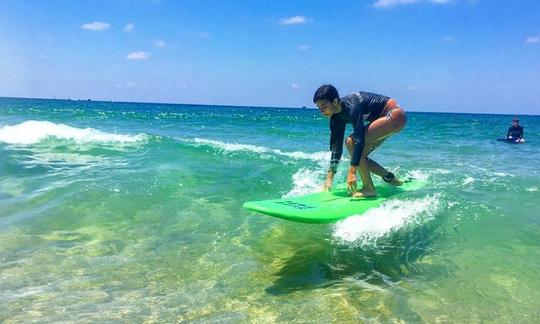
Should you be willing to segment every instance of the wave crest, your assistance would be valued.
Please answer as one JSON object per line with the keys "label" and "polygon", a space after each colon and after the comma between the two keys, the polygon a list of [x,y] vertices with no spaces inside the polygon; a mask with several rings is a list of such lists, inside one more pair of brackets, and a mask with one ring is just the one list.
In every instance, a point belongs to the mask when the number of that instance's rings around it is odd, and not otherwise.
{"label": "wave crest", "polygon": [[259,146],[248,144],[228,143],[215,140],[200,138],[195,138],[190,140],[185,140],[185,141],[199,145],[207,145],[226,152],[235,152],[242,151],[260,154],[264,153],[287,157],[299,160],[310,160],[318,162],[322,159],[329,159],[329,152],[320,152],[308,153],[300,151],[287,152],[263,146]]}
{"label": "wave crest", "polygon": [[432,220],[440,205],[440,198],[438,194],[420,199],[408,200],[402,200],[394,199],[384,202],[380,207],[369,210],[361,216],[351,216],[339,222],[334,225],[333,237],[339,242],[344,244],[364,247],[367,246],[375,246],[378,240],[383,238],[392,233],[409,226],[422,224]]}
{"label": "wave crest", "polygon": [[7,125],[0,128],[0,141],[9,144],[29,145],[38,143],[47,139],[54,138],[64,140],[72,140],[79,144],[94,143],[110,143],[119,144],[143,142],[147,140],[148,136],[144,134],[129,135],[104,132],[93,128],[79,128],[73,127],[63,124],[58,124],[47,121],[40,121],[30,120],[13,126]]}

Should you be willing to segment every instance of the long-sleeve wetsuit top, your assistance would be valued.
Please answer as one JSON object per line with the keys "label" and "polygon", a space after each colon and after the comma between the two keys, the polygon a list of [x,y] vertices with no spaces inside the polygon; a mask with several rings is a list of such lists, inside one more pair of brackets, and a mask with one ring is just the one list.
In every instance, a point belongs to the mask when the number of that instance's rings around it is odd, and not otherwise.
{"label": "long-sleeve wetsuit top", "polygon": [[364,146],[365,134],[365,130],[364,121],[372,122],[380,116],[386,104],[390,98],[385,96],[366,92],[357,92],[341,98],[342,111],[332,116],[330,120],[330,126],[331,134],[330,138],[331,162],[331,169],[335,171],[342,155],[344,138],[346,125],[348,123],[353,125],[353,136],[355,140],[355,145],[353,155],[351,158],[351,165],[358,166]]}
{"label": "long-sleeve wetsuit top", "polygon": [[512,138],[513,139],[521,139],[523,136],[523,127],[518,125],[519,126],[511,126],[508,130],[507,135],[507,139],[510,135]]}

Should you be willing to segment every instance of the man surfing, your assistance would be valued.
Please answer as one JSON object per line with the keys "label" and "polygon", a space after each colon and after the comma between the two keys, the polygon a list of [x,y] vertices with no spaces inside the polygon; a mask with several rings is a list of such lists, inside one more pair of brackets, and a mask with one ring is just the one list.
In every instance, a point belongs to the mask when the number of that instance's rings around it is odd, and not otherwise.
{"label": "man surfing", "polygon": [[[347,188],[353,197],[373,197],[377,195],[370,173],[371,172],[379,176],[386,182],[399,187],[403,182],[397,179],[395,175],[384,168],[367,156],[389,137],[404,128],[407,119],[404,111],[395,100],[385,96],[367,92],[356,92],[340,99],[337,89],[331,85],[323,85],[315,91],[313,101],[323,115],[330,119],[330,139],[331,163],[322,190],[330,190],[342,154],[346,124],[353,124],[353,133],[347,137],[345,143],[351,157],[351,162],[347,177]],[[358,191],[357,184],[357,171],[359,172],[362,182],[362,188]]]}

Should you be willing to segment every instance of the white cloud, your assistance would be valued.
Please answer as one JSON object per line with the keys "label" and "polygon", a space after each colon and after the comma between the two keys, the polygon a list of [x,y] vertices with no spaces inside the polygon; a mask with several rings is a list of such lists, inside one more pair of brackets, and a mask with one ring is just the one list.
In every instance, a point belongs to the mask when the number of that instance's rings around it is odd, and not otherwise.
{"label": "white cloud", "polygon": [[291,88],[295,89],[300,87],[299,86],[299,85],[295,83],[293,83],[292,85],[291,83]]}
{"label": "white cloud", "polygon": [[162,40],[155,40],[153,46],[154,44],[154,47],[162,48],[166,46],[166,43]]}
{"label": "white cloud", "polygon": [[133,23],[127,23],[124,28],[123,30],[126,32],[132,32],[134,30],[135,26]]}
{"label": "white cloud", "polygon": [[529,37],[525,39],[525,43],[529,44],[536,43],[540,42],[540,37],[538,36],[532,36],[530,37]]}
{"label": "white cloud", "polygon": [[144,60],[149,58],[150,55],[151,54],[143,51],[134,51],[136,52],[132,52],[127,55],[126,58],[132,60]]}
{"label": "white cloud", "polygon": [[451,0],[377,0],[373,5],[374,7],[383,8],[387,8],[396,6],[421,2],[429,2],[437,4],[445,4],[451,2]]}
{"label": "white cloud", "polygon": [[309,46],[305,44],[300,45],[298,48],[300,51],[305,51],[309,49]]}
{"label": "white cloud", "polygon": [[280,20],[280,24],[283,25],[288,25],[303,24],[307,22],[308,20],[308,18],[304,16],[295,16],[287,18],[283,18]]}
{"label": "white cloud", "polygon": [[406,88],[410,91],[416,91],[422,89],[418,86],[414,85],[410,85]]}
{"label": "white cloud", "polygon": [[81,26],[83,29],[95,31],[104,30],[110,28],[110,24],[102,22],[96,21],[95,21],[91,23],[86,23]]}

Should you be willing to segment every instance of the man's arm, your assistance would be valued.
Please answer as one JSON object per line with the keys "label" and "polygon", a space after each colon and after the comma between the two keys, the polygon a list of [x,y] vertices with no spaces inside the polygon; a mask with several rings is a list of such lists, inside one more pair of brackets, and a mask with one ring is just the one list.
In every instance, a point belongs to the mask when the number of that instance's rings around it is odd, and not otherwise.
{"label": "man's arm", "polygon": [[354,111],[352,116],[354,133],[353,133],[355,144],[347,177],[347,187],[350,192],[356,192],[357,188],[357,182],[356,173],[358,169],[360,164],[360,160],[363,152],[365,139],[365,129],[364,125],[363,116],[361,109],[356,109],[358,110]]}
{"label": "man's arm", "polygon": [[330,148],[331,154],[330,169],[328,170],[336,171],[343,152],[343,145],[345,129],[346,125],[345,122],[341,122],[331,118],[330,123],[330,132],[331,130],[330,139]]}
{"label": "man's arm", "polygon": [[365,138],[365,128],[363,119],[362,114],[360,110],[357,110],[352,117],[354,121],[353,125],[354,133],[355,145],[352,158],[351,156],[351,166],[355,166],[358,167],[364,146]]}
{"label": "man's arm", "polygon": [[330,189],[333,181],[333,178],[337,170],[339,163],[343,150],[343,143],[346,124],[343,122],[339,122],[331,119],[330,124],[331,135],[330,136],[330,141],[331,159],[325,182],[323,186],[323,190],[327,190]]}

